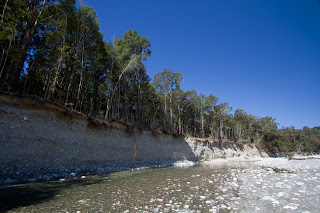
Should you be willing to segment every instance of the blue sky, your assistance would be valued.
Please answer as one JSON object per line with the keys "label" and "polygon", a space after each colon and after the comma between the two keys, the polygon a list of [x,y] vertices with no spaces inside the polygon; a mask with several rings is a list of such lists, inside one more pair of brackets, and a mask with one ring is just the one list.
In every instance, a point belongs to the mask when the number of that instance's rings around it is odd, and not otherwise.
{"label": "blue sky", "polygon": [[157,0],[115,1],[103,0],[87,0],[86,4],[94,7],[97,12],[100,23],[100,29],[106,41],[111,42],[114,37],[121,38],[128,29],[137,30],[139,34],[150,40],[152,53],[146,62],[148,76],[152,78],[157,73],[169,68],[182,74],[183,80],[181,87],[185,91],[193,89],[206,95],[212,94],[218,97],[220,102],[227,102],[235,109],[243,109],[249,114],[274,117],[280,126],[295,126],[296,128],[320,126],[320,0],[267,0],[263,1],[253,0]]}

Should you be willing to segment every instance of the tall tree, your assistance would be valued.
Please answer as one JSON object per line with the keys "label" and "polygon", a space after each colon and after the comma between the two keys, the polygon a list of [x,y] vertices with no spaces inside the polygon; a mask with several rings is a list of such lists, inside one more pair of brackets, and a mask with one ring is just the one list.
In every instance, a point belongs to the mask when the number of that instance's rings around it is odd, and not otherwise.
{"label": "tall tree", "polygon": [[223,140],[225,136],[224,131],[225,128],[226,130],[226,125],[224,123],[226,122],[224,122],[227,117],[228,113],[232,110],[232,107],[229,106],[229,103],[225,102],[226,103],[221,103],[217,106],[216,106],[214,110],[215,112],[215,117],[217,118],[218,124],[218,129],[217,131],[219,140]]}
{"label": "tall tree", "polygon": [[174,91],[180,89],[180,83],[182,80],[181,74],[179,73],[173,73],[171,69],[164,69],[164,71],[155,75],[154,77],[153,84],[158,94],[163,97],[164,105],[164,111],[163,109],[164,115],[163,119],[164,123],[164,128],[166,128],[166,123],[168,119],[167,112],[167,98],[169,98],[170,124],[169,122],[168,128],[169,126],[169,132],[172,132],[173,120],[173,105],[172,98]]}
{"label": "tall tree", "polygon": [[[118,71],[114,70],[113,74],[117,76],[118,80],[113,91],[118,90],[120,95],[122,91],[123,102],[122,106],[123,110],[122,119],[125,121],[129,121],[129,113],[130,109],[129,96],[129,92],[132,87],[132,79],[133,81],[139,71],[145,68],[142,62],[144,60],[151,54],[149,47],[151,46],[149,40],[144,37],[139,35],[136,30],[128,30],[124,35],[122,39],[114,39],[114,47],[117,57],[119,69]],[[119,94],[118,104],[118,108],[120,108],[120,96]]]}
{"label": "tall tree", "polygon": [[[39,27],[43,18],[44,11],[52,4],[56,1],[52,0],[30,0],[26,1],[19,0],[15,1],[7,1],[4,8],[7,12],[3,14],[1,27],[7,28],[7,27],[11,28],[12,34],[14,41],[14,49],[11,49],[10,54],[10,60],[4,64],[5,80],[4,85],[11,88],[17,87],[20,77],[22,71],[24,66],[30,44],[35,35],[39,29]],[[11,47],[12,41],[11,37],[8,47]],[[17,9],[18,13],[14,10]]]}
{"label": "tall tree", "polygon": [[211,123],[207,123],[207,120],[210,120],[211,113],[214,109],[214,107],[216,104],[218,100],[215,96],[211,95],[210,94],[207,98],[204,94],[201,93],[199,96],[199,104],[198,108],[200,109],[201,121],[202,138],[206,136],[205,126],[209,127]]}

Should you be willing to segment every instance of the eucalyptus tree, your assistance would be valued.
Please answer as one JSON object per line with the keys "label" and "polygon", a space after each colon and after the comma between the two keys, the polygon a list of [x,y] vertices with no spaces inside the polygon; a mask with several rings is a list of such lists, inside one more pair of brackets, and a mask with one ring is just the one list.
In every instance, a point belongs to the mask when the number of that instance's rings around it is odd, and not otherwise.
{"label": "eucalyptus tree", "polygon": [[[80,45],[78,45],[78,55],[80,63],[78,71],[76,76],[78,82],[76,100],[76,109],[81,109],[82,105],[86,100],[87,96],[85,95],[90,89],[89,80],[92,80],[92,73],[95,68],[93,64],[96,59],[96,56],[101,47],[103,48],[104,44],[102,39],[102,35],[99,31],[99,23],[97,15],[95,11],[92,7],[87,6],[83,5],[78,13],[79,18],[78,18],[80,26],[79,33],[79,40]],[[80,94],[84,93],[84,95]]]}
{"label": "eucalyptus tree", "polygon": [[[2,11],[0,31],[2,32],[1,39],[1,45],[3,49],[1,61],[1,77],[5,75],[3,82],[3,86],[10,88],[16,88],[18,85],[31,42],[35,35],[38,31],[42,21],[44,20],[43,15],[49,6],[57,2],[53,0],[16,0],[14,1],[5,1]],[[3,36],[8,36],[4,40]]]}
{"label": "eucalyptus tree", "polygon": [[201,118],[201,123],[202,137],[205,137],[206,135],[205,127],[209,127],[210,130],[210,123],[211,125],[210,119],[215,106],[218,100],[218,98],[210,94],[207,98],[202,92],[199,96],[199,106]]}
{"label": "eucalyptus tree", "polygon": [[169,105],[170,117],[169,128],[169,132],[172,132],[173,128],[173,100],[172,102],[174,91],[180,89],[180,82],[181,82],[183,78],[182,78],[180,73],[173,73],[171,69],[164,69],[164,71],[156,74],[154,77],[153,81],[153,85],[160,96],[163,97],[164,109],[163,108],[164,117],[163,115],[164,128],[166,128],[166,123],[168,119],[167,112],[167,98],[169,98]]}
{"label": "eucalyptus tree", "polygon": [[215,106],[214,110],[215,116],[217,119],[218,123],[217,127],[217,132],[219,140],[223,140],[225,136],[224,130],[230,127],[225,125],[227,124],[224,124],[228,114],[231,112],[232,109],[233,108],[228,105],[230,104],[226,102],[224,103],[220,103],[219,105]]}
{"label": "eucalyptus tree", "polygon": [[181,134],[183,133],[183,111],[182,107],[185,96],[185,94],[181,89],[177,89],[173,91],[174,102],[176,107],[176,111],[175,109],[177,115],[176,117],[177,123],[177,127],[175,128],[178,133]]}
{"label": "eucalyptus tree", "polygon": [[21,26],[20,22],[21,22],[25,13],[26,2],[22,0],[18,1],[11,1],[7,0],[2,2],[0,5],[1,18],[0,23],[0,45],[1,49],[0,70],[0,77],[1,87],[8,86],[8,81],[10,73],[9,70],[9,66],[12,66],[12,59],[15,48],[14,47],[19,34],[19,29]]}
{"label": "eucalyptus tree", "polygon": [[[110,93],[112,99],[116,91],[118,92],[118,110],[122,109],[122,114],[121,118],[125,121],[129,121],[129,113],[132,106],[129,102],[129,91],[133,88],[131,87],[137,83],[137,76],[140,75],[147,75],[143,70],[145,69],[144,65],[142,61],[147,59],[151,52],[149,48],[151,46],[149,40],[144,37],[139,35],[136,30],[128,30],[121,39],[114,39],[112,51],[113,57],[117,62],[117,67],[112,67],[112,75],[115,76],[115,81],[116,81]],[[109,111],[110,107],[108,105],[105,117],[108,118]],[[139,79],[146,79],[146,76],[145,77]],[[118,113],[120,118],[120,110]]]}
{"label": "eucalyptus tree", "polygon": [[199,99],[197,94],[195,90],[190,90],[185,92],[183,96],[181,105],[183,122],[183,132],[190,135],[197,136],[199,127],[198,123],[199,119],[199,113],[198,104],[197,104]]}
{"label": "eucalyptus tree", "polygon": [[198,107],[200,108],[201,122],[202,135],[203,139],[205,137],[204,124],[204,119],[205,115],[204,117],[205,109],[206,99],[205,95],[201,93],[199,96],[199,105]]}
{"label": "eucalyptus tree", "polygon": [[[52,74],[52,78],[50,84],[48,98],[54,100],[55,91],[57,82],[60,76],[63,64],[70,55],[71,50],[71,45],[69,37],[71,37],[74,30],[74,23],[69,24],[69,20],[71,22],[75,15],[76,10],[75,5],[75,0],[61,0],[60,4],[53,7],[53,11],[50,11],[53,17],[50,20],[50,24],[55,27],[50,36],[52,40],[50,49],[55,50],[54,55],[50,58],[52,62],[55,57],[56,59],[55,65],[54,67],[55,69]],[[45,35],[47,37],[49,33]]]}
{"label": "eucalyptus tree", "polygon": [[255,124],[255,128],[257,132],[257,139],[255,143],[259,145],[260,145],[261,140],[265,138],[264,137],[270,134],[276,133],[277,129],[277,123],[276,123],[274,118],[266,116],[257,120],[257,123]]}
{"label": "eucalyptus tree", "polygon": [[239,109],[237,109],[234,114],[234,118],[235,124],[234,128],[235,130],[235,136],[237,141],[242,142],[245,138],[246,137],[245,132],[247,125],[247,117],[248,117],[247,113],[243,110]]}
{"label": "eucalyptus tree", "polygon": [[87,112],[90,114],[98,114],[101,107],[100,100],[103,100],[100,85],[109,77],[108,70],[109,59],[106,46],[99,31],[99,24],[96,13],[92,7],[82,6],[77,9],[74,0],[61,0],[59,4],[51,4],[43,13],[43,19],[39,28],[38,32],[32,40],[29,50],[27,73],[23,77],[24,91],[34,94],[42,95],[44,97],[69,106],[74,106],[78,110]]}
{"label": "eucalyptus tree", "polygon": [[[70,46],[68,43],[68,38],[70,34],[70,18],[75,10],[75,1],[71,0],[61,0],[59,4],[51,4],[42,12],[42,18],[39,22],[39,26],[36,31],[35,35],[30,43],[27,57],[25,63],[27,66],[25,69],[26,73],[23,74],[22,78],[24,87],[22,91],[43,96],[46,98],[54,99],[55,92],[63,65],[66,66],[65,59],[68,55],[68,50]],[[59,88],[63,85],[59,84]]]}
{"label": "eucalyptus tree", "polygon": [[308,151],[316,152],[320,153],[320,126],[316,126],[307,131],[304,129],[302,129],[302,131],[305,136],[304,145],[305,143],[308,147]]}
{"label": "eucalyptus tree", "polygon": [[301,145],[300,140],[301,130],[294,129],[296,128],[292,126],[288,127],[287,126],[284,130],[289,138],[290,138],[290,140],[294,145],[296,148],[296,150],[299,154],[301,151]]}

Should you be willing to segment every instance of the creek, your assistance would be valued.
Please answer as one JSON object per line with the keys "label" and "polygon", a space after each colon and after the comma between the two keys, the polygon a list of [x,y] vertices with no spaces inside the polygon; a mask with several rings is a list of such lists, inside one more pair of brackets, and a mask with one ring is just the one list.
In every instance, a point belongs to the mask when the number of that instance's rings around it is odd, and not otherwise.
{"label": "creek", "polygon": [[200,165],[184,167],[174,167],[117,172],[104,175],[89,176],[82,179],[74,180],[33,183],[3,186],[1,189],[2,211],[27,212],[144,212],[170,212],[174,211],[193,212],[205,212],[222,209],[226,212],[232,211],[232,205],[238,198],[236,190],[225,184],[228,180],[232,179],[230,169],[239,169],[252,167],[252,163],[245,162],[221,163],[205,165]]}
{"label": "creek", "polygon": [[[271,165],[267,167],[250,162],[204,163],[194,166],[170,167],[164,168],[136,170],[117,172],[108,174],[83,177],[77,177],[60,181],[42,182],[0,186],[0,212],[72,212],[76,213],[91,212],[292,212],[319,212],[320,192],[320,178],[319,161],[314,160],[302,163],[315,166],[306,167],[302,165],[292,170],[275,170]],[[287,166],[287,161],[283,160],[283,164]],[[298,164],[293,161],[293,165]]]}

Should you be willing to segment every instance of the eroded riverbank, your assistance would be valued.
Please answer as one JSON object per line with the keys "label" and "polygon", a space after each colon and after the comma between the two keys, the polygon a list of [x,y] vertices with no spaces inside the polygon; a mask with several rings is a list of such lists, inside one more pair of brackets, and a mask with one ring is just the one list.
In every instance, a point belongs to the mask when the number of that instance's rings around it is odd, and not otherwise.
{"label": "eroded riverbank", "polygon": [[118,122],[97,121],[93,124],[92,118],[86,116],[46,102],[41,102],[28,98],[22,98],[0,95],[0,184],[10,184],[34,181],[56,180],[76,176],[100,174],[146,167],[150,168],[168,166],[172,165],[176,162],[185,160],[194,161],[236,158],[240,157],[245,158],[260,156],[258,149],[252,144],[243,144],[226,141],[220,142],[188,137],[176,137],[166,134],[155,135],[152,131],[142,131],[129,125]]}

